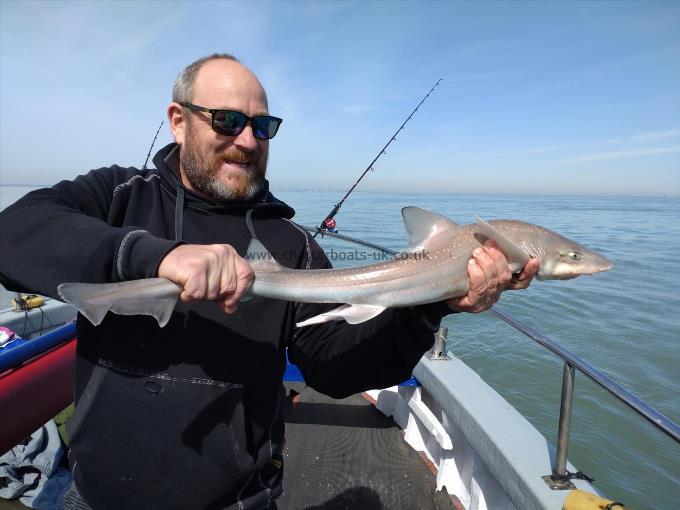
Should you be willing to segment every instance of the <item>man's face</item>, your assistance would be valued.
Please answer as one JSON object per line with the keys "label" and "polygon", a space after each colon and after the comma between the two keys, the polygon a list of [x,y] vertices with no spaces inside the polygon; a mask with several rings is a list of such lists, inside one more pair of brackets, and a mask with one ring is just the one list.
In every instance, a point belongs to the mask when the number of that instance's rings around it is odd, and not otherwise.
{"label": "man's face", "polygon": [[[255,139],[250,124],[237,136],[220,135],[211,129],[211,114],[183,109],[184,124],[180,136],[175,136],[180,146],[180,170],[185,186],[216,201],[248,201],[263,189],[268,157],[268,140]],[[227,109],[239,111],[251,117],[268,114],[266,94],[253,74],[239,63],[227,60],[207,61],[200,70],[196,79],[192,103],[208,108]]]}

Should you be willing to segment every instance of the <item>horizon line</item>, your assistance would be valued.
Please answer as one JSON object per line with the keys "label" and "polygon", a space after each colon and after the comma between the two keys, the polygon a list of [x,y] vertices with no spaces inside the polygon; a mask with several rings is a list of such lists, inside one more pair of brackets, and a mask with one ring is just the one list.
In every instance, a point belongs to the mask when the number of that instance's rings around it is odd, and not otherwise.
{"label": "horizon line", "polygon": [[[651,192],[647,193],[633,192],[628,193],[624,192],[615,192],[609,193],[600,191],[596,192],[580,191],[529,191],[525,192],[519,191],[431,191],[423,190],[419,191],[377,190],[354,190],[353,193],[403,194],[416,195],[470,195],[493,196],[554,196],[575,197],[579,196],[594,197],[629,197],[652,198],[680,198],[680,191],[673,193]],[[324,189],[305,187],[307,188],[288,188],[284,187],[280,188],[274,187],[274,192],[301,192],[346,193],[347,189],[335,188],[330,188]],[[47,188],[53,186],[49,184],[5,183],[0,183],[0,187],[18,187]]]}

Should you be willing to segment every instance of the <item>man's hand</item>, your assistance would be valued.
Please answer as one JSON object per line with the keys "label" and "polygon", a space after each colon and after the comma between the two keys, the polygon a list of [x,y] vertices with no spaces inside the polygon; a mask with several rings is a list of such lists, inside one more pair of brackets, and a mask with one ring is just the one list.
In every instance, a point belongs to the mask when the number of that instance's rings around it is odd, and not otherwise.
{"label": "man's hand", "polygon": [[214,300],[225,313],[235,313],[238,302],[250,288],[254,279],[254,274],[252,269],[246,261],[238,255],[232,246],[225,244],[215,244],[213,245],[180,245],[169,252],[162,260],[158,270],[158,276],[166,278],[180,285],[183,289],[180,295],[181,301],[202,300]]}
{"label": "man's hand", "polygon": [[490,309],[498,300],[504,290],[526,289],[539,269],[540,260],[536,258],[530,259],[520,273],[514,276],[510,273],[507,260],[494,241],[488,239],[482,247],[475,249],[468,265],[468,272],[470,289],[467,295],[449,299],[446,303],[452,311],[478,313]]}

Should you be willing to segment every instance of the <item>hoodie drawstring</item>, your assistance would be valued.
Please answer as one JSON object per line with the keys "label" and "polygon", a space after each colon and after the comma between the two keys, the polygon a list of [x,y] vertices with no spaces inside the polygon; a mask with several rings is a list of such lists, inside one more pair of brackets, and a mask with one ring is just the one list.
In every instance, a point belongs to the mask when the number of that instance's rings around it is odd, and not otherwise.
{"label": "hoodie drawstring", "polygon": [[253,225],[252,220],[253,209],[249,209],[246,214],[245,221],[253,239],[257,238]]}
{"label": "hoodie drawstring", "polygon": [[183,234],[183,215],[185,196],[184,188],[181,186],[177,186],[176,190],[177,190],[176,196],[175,209],[174,223],[175,229],[175,240],[182,240]]}

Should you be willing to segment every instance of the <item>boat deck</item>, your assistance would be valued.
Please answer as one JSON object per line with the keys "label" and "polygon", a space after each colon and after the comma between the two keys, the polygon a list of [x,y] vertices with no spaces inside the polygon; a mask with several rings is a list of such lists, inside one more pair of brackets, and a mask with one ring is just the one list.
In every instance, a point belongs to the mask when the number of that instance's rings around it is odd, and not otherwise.
{"label": "boat deck", "polygon": [[[286,383],[287,392],[297,396],[286,399],[289,403],[286,421],[286,447],[284,451],[285,470],[283,495],[277,499],[278,510],[350,510],[414,509],[427,510],[462,509],[445,491],[436,492],[434,468],[403,440],[403,432],[391,419],[386,417],[361,395],[336,400],[319,393],[301,383]],[[10,501],[0,499],[0,510],[16,510],[28,508],[16,500]]]}
{"label": "boat deck", "polygon": [[445,491],[437,492],[435,486],[435,475],[426,462],[404,441],[401,429],[391,420],[378,411],[366,398],[356,395],[340,400],[329,398],[300,383],[286,383],[287,389],[299,394],[293,400],[286,422],[286,447],[284,453],[284,493],[277,501],[280,510],[306,509],[311,510],[360,509],[452,509],[458,507]]}
{"label": "boat deck", "polygon": [[[285,383],[287,393],[295,395],[287,400],[284,492],[277,502],[280,510],[387,509],[444,509],[463,508],[445,492],[436,492],[434,468],[404,441],[402,431],[391,418],[387,418],[360,394],[339,400],[322,395],[294,378]],[[16,500],[0,500],[0,510],[28,508]],[[65,332],[66,338],[72,336],[74,332]]]}

